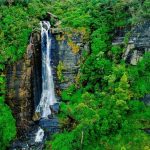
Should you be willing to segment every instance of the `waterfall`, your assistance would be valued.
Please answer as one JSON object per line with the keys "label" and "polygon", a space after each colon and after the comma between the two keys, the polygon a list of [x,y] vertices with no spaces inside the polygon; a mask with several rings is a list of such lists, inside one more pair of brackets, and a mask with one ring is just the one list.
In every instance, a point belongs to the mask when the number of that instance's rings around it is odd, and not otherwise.
{"label": "waterfall", "polygon": [[38,143],[43,141],[44,135],[44,130],[43,129],[39,127],[39,128],[36,134],[35,138],[35,142],[37,142]]}
{"label": "waterfall", "polygon": [[49,116],[51,113],[50,106],[54,105],[57,101],[56,100],[54,89],[54,84],[52,72],[51,63],[51,35],[49,31],[51,26],[50,27],[50,23],[47,21],[42,21],[41,23],[40,21],[41,29],[41,42],[42,60],[42,93],[41,98],[39,104],[36,109],[36,112],[39,112],[41,116],[41,118],[48,118],[48,114]]}
{"label": "waterfall", "polygon": [[[33,127],[27,133],[25,137],[21,137],[21,139],[16,141],[14,144],[13,149],[16,149],[16,147],[20,149],[39,149],[39,150],[43,149],[45,140],[51,135],[55,133],[60,131],[59,123],[56,115],[54,114],[58,113],[59,109],[59,104],[55,96],[54,84],[52,71],[51,60],[51,52],[52,48],[51,47],[52,41],[52,37],[50,31],[50,23],[47,21],[42,21],[41,23],[40,21],[41,29],[41,49],[42,65],[40,64],[42,70],[42,88],[42,92],[39,104],[37,106],[36,104],[35,115],[37,117],[36,121]],[[36,81],[39,83],[37,84],[41,84],[40,82],[38,82],[40,80]],[[29,55],[31,51],[28,51]],[[38,93],[39,95],[40,97],[40,93]],[[53,115],[50,114],[52,113]],[[48,116],[51,115],[50,117]],[[30,46],[29,49],[30,50]]]}

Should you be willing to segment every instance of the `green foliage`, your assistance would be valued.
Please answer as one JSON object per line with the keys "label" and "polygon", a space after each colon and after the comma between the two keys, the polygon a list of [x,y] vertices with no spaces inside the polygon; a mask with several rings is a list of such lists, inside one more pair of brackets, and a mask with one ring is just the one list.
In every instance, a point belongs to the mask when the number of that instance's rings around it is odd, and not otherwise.
{"label": "green foliage", "polygon": [[[53,1],[45,0],[34,0],[30,1],[26,0],[1,0],[0,3],[0,39],[0,111],[0,145],[2,150],[6,148],[15,135],[15,122],[12,117],[10,110],[4,102],[5,98],[5,77],[2,72],[5,68],[5,64],[12,63],[16,61],[22,57],[26,49],[28,39],[33,28],[38,30],[38,23],[48,10],[57,15],[62,22],[62,27],[66,27],[79,28],[84,27],[90,36],[89,38],[91,51],[82,60],[83,62],[80,69],[80,77],[79,84],[70,86],[69,88],[62,92],[62,100],[60,112],[60,120],[62,124],[62,133],[55,135],[51,142],[47,142],[46,149],[61,150],[75,150],[79,149],[88,150],[100,150],[107,149],[122,150],[143,149],[148,150],[150,147],[149,140],[149,136],[144,133],[141,129],[148,128],[150,124],[150,109],[146,107],[143,103],[137,100],[150,92],[150,79],[149,81],[150,73],[150,64],[149,53],[146,54],[137,66],[127,66],[121,58],[125,47],[112,45],[112,40],[115,35],[115,30],[127,28],[136,23],[139,19],[142,20],[149,17],[149,0],[132,0],[128,1],[124,0],[115,0],[111,1],[107,0],[66,0],[62,1],[58,0]],[[57,76],[63,81],[63,77],[61,73],[64,68],[62,63],[59,62]],[[127,34],[125,40],[125,46],[127,45],[129,34]]]}
{"label": "green foliage", "polygon": [[149,79],[150,75],[150,71],[149,67],[150,61],[150,53],[148,52],[147,54],[146,52],[142,59],[137,65],[138,66],[131,66],[128,68],[130,81],[132,85],[132,87],[131,87],[134,92],[135,96],[138,98],[143,97],[144,95],[149,93],[150,89],[150,77]]}
{"label": "green foliage", "polygon": [[1,150],[6,150],[4,149],[8,146],[10,141],[15,137],[16,133],[15,121],[12,115],[9,107],[1,101],[1,98],[0,101],[0,139],[1,137],[0,142],[0,144]]}
{"label": "green foliage", "polygon": [[5,79],[4,75],[1,75],[0,78],[0,144],[1,150],[6,150],[4,149],[8,146],[10,141],[15,137],[16,133],[15,121],[12,115],[9,107],[4,103],[5,97],[5,95],[4,97],[6,91],[5,86]]}
{"label": "green foliage", "polygon": [[30,35],[33,29],[38,29],[39,27],[39,23],[40,21],[48,11],[50,6],[50,3],[43,2],[35,0],[30,1],[28,0],[1,0],[0,3],[0,40],[0,93],[0,144],[1,150],[5,150],[7,146],[9,146],[10,141],[15,137],[16,133],[15,121],[11,113],[10,109],[5,103],[5,97],[6,91],[5,87],[6,85],[5,76],[3,72],[5,69],[5,65],[7,64],[11,64],[22,58],[26,50],[27,44],[28,44]]}
{"label": "green foliage", "polygon": [[25,6],[32,0],[0,0],[0,5],[12,5],[21,4]]}
{"label": "green foliage", "polygon": [[58,78],[61,82],[65,80],[64,79],[62,72],[65,68],[63,62],[61,61],[59,61],[59,63],[57,67],[57,76]]}
{"label": "green foliage", "polygon": [[122,60],[122,56],[130,35],[130,31],[126,36],[124,45],[120,46],[112,45],[112,40],[115,35],[115,31],[119,29],[127,28],[136,23],[139,18],[146,17],[148,13],[148,1],[133,0],[129,1],[115,0],[116,1],[91,0],[87,1],[83,0],[79,0],[75,1],[71,0],[67,0],[62,2],[58,1],[52,2],[53,6],[52,11],[60,17],[64,26],[69,26],[77,28],[80,27],[86,27],[90,34],[90,42],[91,50],[89,54],[86,54],[80,69],[80,83],[77,85],[73,85],[64,91],[62,93],[62,100],[60,112],[60,121],[62,125],[62,133],[56,134],[53,138],[51,142],[48,142],[46,149],[50,149],[57,150],[61,149],[68,150],[80,149],[87,150],[103,150],[108,149],[117,150],[148,149],[150,148],[149,137],[142,129],[149,128],[150,122],[149,116],[150,108],[146,107],[143,102],[139,102],[139,98],[143,97],[145,94],[150,93],[150,82],[149,84],[150,70],[149,53],[146,54],[136,67],[128,65]]}
{"label": "green foliage", "polygon": [[[27,7],[25,7],[21,5],[17,5],[9,7],[7,6],[1,6],[0,13],[1,22],[0,23],[0,35],[1,39],[0,44],[0,53],[1,55],[0,64],[3,64],[9,60],[9,62],[14,62],[22,57],[26,49],[28,42],[29,36],[32,31],[33,27],[34,29],[39,27],[39,22],[43,15],[46,14],[46,13],[48,9],[48,4],[46,7],[44,3],[37,2],[33,0]],[[1,68],[5,66],[0,65]]]}
{"label": "green foliage", "polygon": [[142,10],[143,15],[145,18],[149,18],[150,16],[150,4],[149,0],[145,0],[143,6],[143,12]]}

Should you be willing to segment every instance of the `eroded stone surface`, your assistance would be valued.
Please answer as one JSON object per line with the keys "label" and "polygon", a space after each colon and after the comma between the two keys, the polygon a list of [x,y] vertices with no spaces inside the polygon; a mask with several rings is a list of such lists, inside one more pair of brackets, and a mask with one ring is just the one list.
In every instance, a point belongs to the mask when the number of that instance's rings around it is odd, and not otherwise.
{"label": "eroded stone surface", "polygon": [[12,65],[7,66],[6,74],[7,80],[7,94],[6,101],[11,108],[14,116],[16,120],[17,129],[18,133],[19,136],[23,135],[29,128],[32,123],[32,118],[34,110],[34,105],[39,102],[41,91],[41,66],[40,59],[41,61],[40,48],[40,34],[38,33],[33,33],[31,37],[29,45],[27,47],[27,51],[23,58],[16,63]]}
{"label": "eroded stone surface", "polygon": [[[56,68],[56,70],[54,72],[54,77],[56,88],[57,89],[62,91],[63,90],[70,86],[73,83],[75,83],[75,79],[78,73],[78,72],[80,65],[81,53],[86,50],[89,50],[89,45],[88,41],[85,43],[82,38],[82,36],[76,33],[75,35],[75,33],[70,37],[66,34],[63,35],[63,39],[59,40],[57,40],[57,36],[55,36],[56,41],[54,49],[52,50],[53,54],[54,62],[54,68]],[[57,72],[57,67],[59,63],[60,61],[63,65],[62,75],[64,79],[65,80],[61,81],[58,79]],[[73,51],[73,47],[70,47],[75,45],[78,47],[74,47],[80,49],[76,52],[77,51]],[[69,44],[69,40],[71,40],[73,44]],[[58,94],[59,96],[59,93]]]}
{"label": "eroded stone surface", "polygon": [[[138,61],[140,61],[141,60],[144,53],[148,51],[150,51],[150,21],[146,21],[146,22],[141,23],[136,26],[132,29],[130,35],[131,33],[130,39],[129,37],[129,42],[127,43],[127,47],[125,52],[123,56],[123,59],[128,63],[133,64],[131,65],[136,65]],[[125,44],[124,42],[125,34],[122,35],[117,37],[116,37],[114,41],[113,40],[113,45],[118,45]],[[127,30],[126,32],[128,32]]]}

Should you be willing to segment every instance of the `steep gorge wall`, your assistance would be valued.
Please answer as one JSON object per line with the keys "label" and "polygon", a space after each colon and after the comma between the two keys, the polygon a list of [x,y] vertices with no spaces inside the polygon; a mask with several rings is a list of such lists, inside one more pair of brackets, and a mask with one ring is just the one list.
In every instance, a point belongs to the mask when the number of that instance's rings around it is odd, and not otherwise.
{"label": "steep gorge wall", "polygon": [[[123,59],[127,61],[126,62],[131,64],[132,65],[136,65],[137,63],[142,57],[144,53],[150,51],[150,21],[146,21],[144,22],[139,24],[131,29],[131,31],[129,31],[127,30],[122,36],[118,36],[114,39],[113,44],[114,45],[118,45],[125,44],[125,38],[129,38],[127,40],[126,46],[127,44],[126,50],[123,56]],[[128,33],[128,37],[125,37],[125,33],[127,35]]]}
{"label": "steep gorge wall", "polygon": [[54,61],[54,67],[52,68],[55,68],[54,75],[55,79],[54,79],[56,87],[56,91],[58,89],[57,93],[59,96],[60,92],[59,90],[63,90],[70,86],[71,84],[76,82],[78,71],[80,67],[81,56],[83,51],[89,51],[89,42],[84,40],[84,36],[80,32],[76,31],[72,31],[71,33],[65,33],[62,35],[57,34],[55,35],[54,36],[56,42],[55,43],[55,47],[51,47],[53,48],[52,53],[52,57]]}
{"label": "steep gorge wall", "polygon": [[7,82],[7,90],[6,101],[11,108],[14,116],[16,120],[18,131],[18,135],[22,135],[29,127],[33,122],[32,123],[32,118],[34,110],[34,106],[36,101],[38,102],[40,97],[41,89],[41,65],[40,60],[41,62],[40,47],[40,34],[38,33],[33,33],[31,36],[30,42],[27,48],[27,50],[23,58],[17,62],[12,65],[9,65],[5,68],[7,68],[6,72]]}

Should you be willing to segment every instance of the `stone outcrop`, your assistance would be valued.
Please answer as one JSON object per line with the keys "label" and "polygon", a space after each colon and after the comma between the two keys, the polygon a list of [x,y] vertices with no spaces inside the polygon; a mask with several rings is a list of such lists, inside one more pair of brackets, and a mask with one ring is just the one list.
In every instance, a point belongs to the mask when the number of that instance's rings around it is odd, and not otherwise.
{"label": "stone outcrop", "polygon": [[[147,21],[140,24],[139,24],[132,29],[131,30],[130,32],[126,31],[126,32],[130,33],[130,35],[128,41],[126,50],[123,56],[123,59],[127,61],[125,62],[132,64],[132,65],[136,65],[139,60],[142,59],[143,54],[148,51],[150,51],[150,21]],[[113,40],[113,45],[124,44],[125,44],[124,40],[125,38],[125,34],[121,34],[123,35],[116,37],[114,41]]]}
{"label": "stone outcrop", "polygon": [[53,63],[55,69],[54,74],[55,79],[56,91],[58,94],[59,96],[59,90],[63,90],[70,86],[73,83],[75,83],[76,77],[77,76],[80,65],[81,53],[86,50],[89,50],[89,44],[88,42],[84,42],[83,38],[81,34],[73,31],[71,35],[65,34],[58,36],[59,35],[54,35],[54,37],[56,40],[55,46],[53,45],[54,46],[52,52],[54,62]]}
{"label": "stone outcrop", "polygon": [[32,117],[32,114],[33,102],[31,99],[32,95],[31,90],[31,60],[30,60],[28,55],[25,55],[24,60],[21,60],[16,63],[12,66],[8,66],[7,69],[7,102],[11,108],[13,113],[13,115],[17,121],[17,125],[19,134],[22,134],[21,130],[23,129],[27,129]]}
{"label": "stone outcrop", "polygon": [[150,94],[146,95],[143,99],[143,102],[148,106],[150,106]]}
{"label": "stone outcrop", "polygon": [[31,127],[27,132],[23,134],[21,140],[19,139],[15,140],[11,145],[9,148],[9,150],[43,150],[44,148],[44,144],[45,140],[41,141],[43,142],[37,142],[37,143],[35,142],[37,131],[38,133],[39,127],[39,126],[34,125],[33,127],[32,125],[32,129]]}

